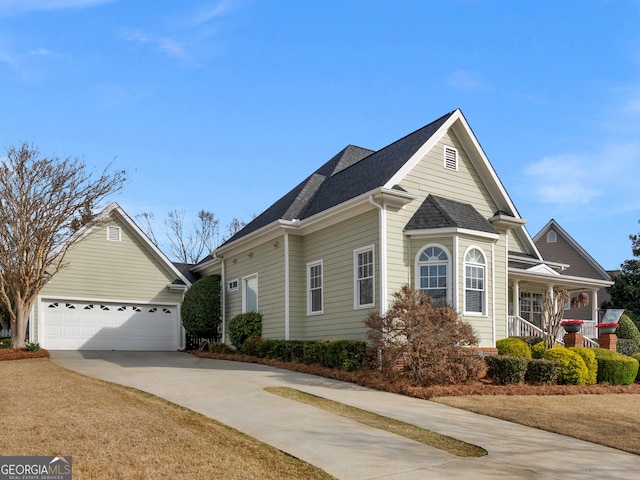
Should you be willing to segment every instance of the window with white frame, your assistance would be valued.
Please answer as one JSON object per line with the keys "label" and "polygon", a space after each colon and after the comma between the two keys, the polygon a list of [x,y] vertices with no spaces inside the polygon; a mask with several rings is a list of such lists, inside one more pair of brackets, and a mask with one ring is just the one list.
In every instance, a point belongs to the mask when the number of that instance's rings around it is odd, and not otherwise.
{"label": "window with white frame", "polygon": [[310,263],[307,266],[307,282],[308,298],[307,307],[308,314],[317,314],[322,313],[323,309],[323,265],[322,260],[318,262]]}
{"label": "window with white frame", "polygon": [[374,291],[374,246],[368,246],[354,251],[354,263],[355,273],[354,271],[355,287],[354,295],[355,301],[355,308],[366,308],[373,307],[375,302]]}
{"label": "window with white frame", "polygon": [[258,274],[254,274],[243,278],[243,296],[242,309],[243,313],[252,312],[258,312]]}
{"label": "window with white frame", "polygon": [[448,291],[449,281],[448,277],[449,273],[449,256],[443,247],[436,245],[429,245],[422,249],[417,256],[416,275],[416,282],[419,289],[432,298],[433,305],[438,306],[447,304],[450,296]]}
{"label": "window with white frame", "polygon": [[232,280],[227,281],[227,290],[228,292],[237,291],[239,286],[239,282],[237,278]]}
{"label": "window with white frame", "polygon": [[482,252],[477,248],[472,248],[465,254],[465,312],[482,314],[486,313],[486,261]]}
{"label": "window with white frame", "polygon": [[457,171],[458,169],[458,152],[456,148],[449,146],[444,146],[444,168],[447,169]]}

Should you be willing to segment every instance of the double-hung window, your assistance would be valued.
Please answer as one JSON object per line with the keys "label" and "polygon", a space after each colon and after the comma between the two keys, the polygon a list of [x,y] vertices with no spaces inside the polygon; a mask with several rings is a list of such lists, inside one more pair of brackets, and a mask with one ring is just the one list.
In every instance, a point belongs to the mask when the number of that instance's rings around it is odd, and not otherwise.
{"label": "double-hung window", "polygon": [[433,305],[438,306],[444,305],[450,302],[448,289],[449,281],[448,277],[449,265],[449,257],[446,251],[442,247],[435,245],[429,245],[422,249],[417,256],[416,277],[418,288],[423,291],[426,295],[432,298]]}
{"label": "double-hung window", "polygon": [[486,313],[486,305],[485,296],[486,288],[486,263],[483,253],[477,248],[472,248],[465,254],[465,312],[472,313],[482,314]]}
{"label": "double-hung window", "polygon": [[354,296],[355,300],[354,304],[355,308],[368,308],[373,307],[375,302],[374,291],[374,246],[368,246],[354,251],[354,266],[355,270],[354,275],[355,283]]}
{"label": "double-hung window", "polygon": [[323,310],[323,264],[321,260],[317,262],[309,263],[307,266],[307,288],[308,292],[307,309],[308,314],[320,314]]}

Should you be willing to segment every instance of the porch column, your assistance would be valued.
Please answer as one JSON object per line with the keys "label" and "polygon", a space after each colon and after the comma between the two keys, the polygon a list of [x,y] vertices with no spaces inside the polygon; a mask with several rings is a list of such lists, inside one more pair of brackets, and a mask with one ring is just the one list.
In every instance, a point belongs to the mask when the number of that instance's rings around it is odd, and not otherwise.
{"label": "porch column", "polygon": [[513,316],[520,317],[519,291],[519,280],[514,280],[513,285],[513,296],[512,300],[513,306]]}
{"label": "porch column", "polygon": [[592,289],[591,292],[591,298],[592,312],[591,317],[592,315],[592,320],[595,320],[597,324],[598,322],[599,324],[598,305],[598,290],[596,289]]}

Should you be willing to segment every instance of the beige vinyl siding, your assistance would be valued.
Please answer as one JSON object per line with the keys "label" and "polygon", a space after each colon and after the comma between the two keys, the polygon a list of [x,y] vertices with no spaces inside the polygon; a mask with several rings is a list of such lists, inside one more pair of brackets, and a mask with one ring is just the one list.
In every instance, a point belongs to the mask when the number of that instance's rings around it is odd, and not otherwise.
{"label": "beige vinyl siding", "polygon": [[289,235],[289,288],[290,308],[289,312],[290,326],[290,339],[305,339],[306,310],[306,263],[304,252],[303,237],[295,235]]}
{"label": "beige vinyl siding", "polygon": [[[301,296],[298,292],[291,297],[292,310],[295,314],[294,322],[299,323],[300,313],[304,313],[304,339],[362,339],[366,338],[366,329],[363,323],[370,310],[366,309],[354,309],[354,250],[369,245],[375,245],[375,309],[379,301],[379,287],[378,210],[372,210],[304,237],[303,242],[304,254],[302,260],[305,275],[303,283],[304,289]],[[323,264],[323,314],[307,315],[306,274],[306,264],[321,260]]]}
{"label": "beige vinyl siding", "polygon": [[225,275],[227,280],[238,279],[240,288],[234,292],[227,292],[225,308],[227,323],[235,316],[242,313],[242,300],[244,293],[243,278],[254,274],[258,274],[258,310],[263,315],[262,338],[284,338],[285,333],[284,286],[284,236],[267,241],[253,248],[239,252],[235,256],[232,252],[225,254]]}
{"label": "beige vinyl siding", "polygon": [[[182,293],[169,290],[168,286],[175,280],[175,276],[169,272],[149,251],[147,247],[123,225],[114,221],[108,225],[121,227],[121,242],[107,240],[106,225],[98,227],[69,248],[64,260],[66,266],[56,274],[42,290],[39,296],[46,297],[85,299],[94,299],[155,303],[181,303]],[[37,329],[37,321],[33,321],[34,329]]]}

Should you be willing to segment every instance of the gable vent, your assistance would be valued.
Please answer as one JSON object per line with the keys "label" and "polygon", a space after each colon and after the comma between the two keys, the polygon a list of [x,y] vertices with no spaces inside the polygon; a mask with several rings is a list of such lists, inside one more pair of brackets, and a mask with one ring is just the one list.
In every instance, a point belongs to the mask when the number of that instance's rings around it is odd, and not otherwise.
{"label": "gable vent", "polygon": [[121,231],[120,227],[116,226],[108,226],[107,229],[107,240],[116,242],[120,242],[121,240]]}
{"label": "gable vent", "polygon": [[455,148],[448,146],[444,146],[444,168],[451,170],[457,171],[458,163],[458,153]]}

